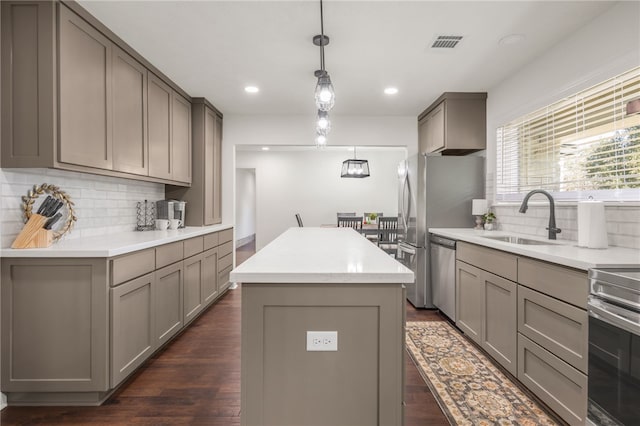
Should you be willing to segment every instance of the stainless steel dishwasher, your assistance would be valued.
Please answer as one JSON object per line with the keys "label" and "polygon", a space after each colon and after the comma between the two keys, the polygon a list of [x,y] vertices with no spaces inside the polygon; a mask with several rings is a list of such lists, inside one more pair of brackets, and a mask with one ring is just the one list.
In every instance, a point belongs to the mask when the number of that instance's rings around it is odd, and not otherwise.
{"label": "stainless steel dishwasher", "polygon": [[456,241],[454,240],[431,234],[430,239],[430,244],[431,278],[433,293],[433,304],[443,313],[452,320],[456,322],[455,283],[455,261]]}

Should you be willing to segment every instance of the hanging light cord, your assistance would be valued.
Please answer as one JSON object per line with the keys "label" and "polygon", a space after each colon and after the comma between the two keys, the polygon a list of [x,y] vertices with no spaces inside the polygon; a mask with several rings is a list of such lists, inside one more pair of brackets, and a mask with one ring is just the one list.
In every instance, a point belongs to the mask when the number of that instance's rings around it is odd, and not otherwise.
{"label": "hanging light cord", "polygon": [[321,28],[321,33],[320,52],[320,56],[321,70],[325,72],[324,55],[324,50],[325,40],[324,36],[323,15],[323,2],[324,1],[320,0],[320,6]]}

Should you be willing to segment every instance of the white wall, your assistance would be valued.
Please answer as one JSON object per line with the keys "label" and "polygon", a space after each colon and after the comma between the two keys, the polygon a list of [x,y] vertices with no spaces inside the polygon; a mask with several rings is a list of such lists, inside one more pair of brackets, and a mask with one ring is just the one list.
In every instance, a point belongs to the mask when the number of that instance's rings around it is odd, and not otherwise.
{"label": "white wall", "polygon": [[[495,197],[495,173],[496,129],[511,120],[573,94],[640,65],[640,2],[619,2],[609,10],[563,40],[497,86],[489,89],[487,104],[487,197],[492,201]],[[637,219],[640,215],[640,207],[619,204],[607,207],[609,240],[612,245],[640,248],[640,225]],[[501,216],[508,220],[503,221],[503,229],[524,232],[542,236],[546,235],[542,223],[531,227],[533,214],[522,215],[512,212],[512,206],[495,206],[499,225]],[[576,207],[573,203],[562,207],[567,221],[567,227],[575,231]],[[575,239],[575,232],[563,232],[558,238]],[[545,204],[538,216],[547,217],[548,208]]]}
{"label": "white wall", "polygon": [[236,241],[254,235],[256,232],[256,169],[236,168],[236,200],[235,231],[235,237]]}
{"label": "white wall", "polygon": [[369,162],[372,176],[361,179],[349,179],[340,177],[342,161],[353,157],[353,151],[345,149],[282,151],[236,151],[236,164],[238,168],[255,168],[256,180],[256,248],[260,249],[288,228],[297,226],[295,214],[300,213],[305,226],[319,226],[323,224],[336,224],[336,212],[356,212],[359,216],[364,212],[382,212],[386,215],[397,215],[397,164],[406,157],[406,150],[401,148],[371,149],[360,148],[357,152],[357,158],[366,158]]}
{"label": "white wall", "polygon": [[[222,178],[223,186],[222,193],[223,223],[229,223],[234,219],[235,157],[235,145],[290,145],[294,146],[307,145],[314,146],[315,116],[247,115],[230,115],[224,115],[222,162]],[[332,116],[332,129],[329,139],[329,146],[397,146],[407,148],[409,155],[418,151],[417,135],[417,116],[387,116],[383,117],[361,116]]]}

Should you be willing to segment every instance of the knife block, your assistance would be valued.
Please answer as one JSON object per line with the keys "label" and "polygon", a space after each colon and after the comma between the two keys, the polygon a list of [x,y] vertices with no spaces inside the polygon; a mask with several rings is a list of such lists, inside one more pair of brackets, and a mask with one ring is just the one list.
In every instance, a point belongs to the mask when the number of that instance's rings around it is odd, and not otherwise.
{"label": "knife block", "polygon": [[52,242],[52,232],[42,229],[48,218],[48,217],[33,213],[10,247],[16,249],[43,247],[48,247]]}
{"label": "knife block", "polygon": [[53,243],[53,231],[44,229],[39,229],[36,233],[34,237],[31,241],[26,248],[45,248],[51,246]]}

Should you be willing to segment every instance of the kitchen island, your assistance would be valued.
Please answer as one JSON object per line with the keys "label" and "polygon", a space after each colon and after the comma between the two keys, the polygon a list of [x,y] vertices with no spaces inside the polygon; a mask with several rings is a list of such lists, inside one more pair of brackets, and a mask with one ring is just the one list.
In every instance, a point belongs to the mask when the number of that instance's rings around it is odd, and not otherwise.
{"label": "kitchen island", "polygon": [[[413,283],[413,273],[351,228],[291,228],[230,273],[231,281],[242,283],[242,343],[241,416],[243,425],[308,425],[312,424],[355,425],[387,424],[399,425],[403,424],[404,346],[404,320],[405,304],[404,283]],[[317,337],[307,332],[335,332]]]}

